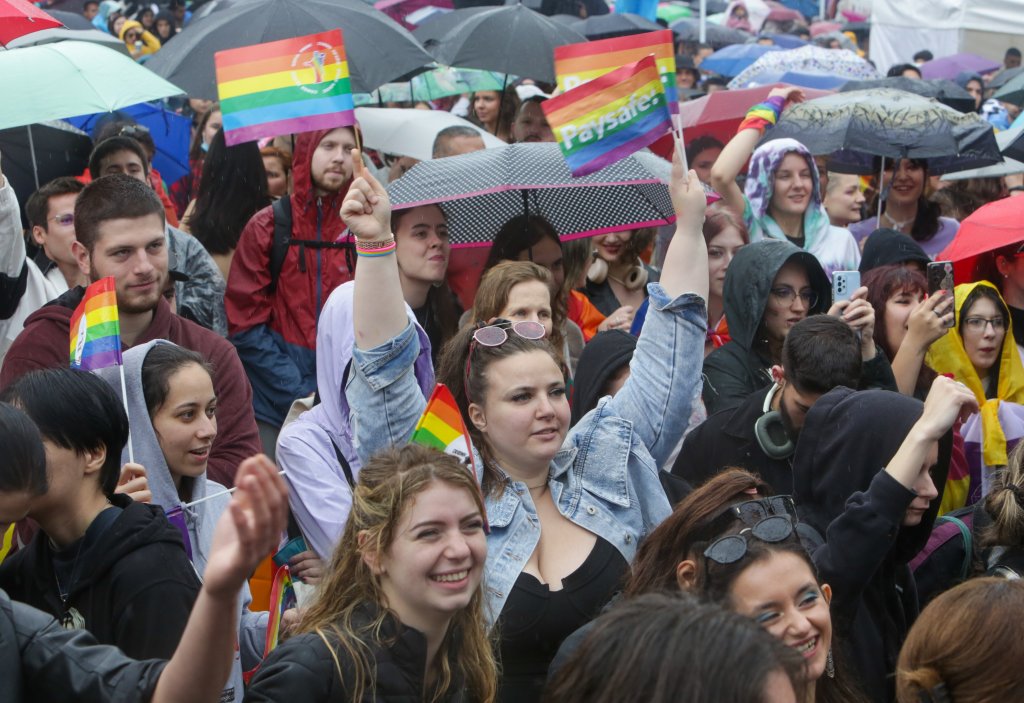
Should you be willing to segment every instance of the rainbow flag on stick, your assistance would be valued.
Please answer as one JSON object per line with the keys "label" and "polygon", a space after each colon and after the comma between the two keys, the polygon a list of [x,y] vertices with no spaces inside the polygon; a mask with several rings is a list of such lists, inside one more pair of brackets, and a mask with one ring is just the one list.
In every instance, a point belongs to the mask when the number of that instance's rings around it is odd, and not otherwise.
{"label": "rainbow flag on stick", "polygon": [[347,126],[356,124],[348,67],[341,29],[219,52],[215,56],[216,72],[226,143],[232,145],[266,137]]}
{"label": "rainbow flag on stick", "polygon": [[606,74],[542,103],[542,108],[574,177],[585,176],[620,160],[654,142],[671,130],[671,120],[662,84],[653,57],[647,56],[638,61]]}
{"label": "rainbow flag on stick", "polygon": [[107,277],[93,283],[87,288],[83,299],[74,312],[70,321],[70,367],[89,371],[114,365],[122,364],[120,331],[114,277]]}
{"label": "rainbow flag on stick", "polygon": [[654,56],[671,114],[679,113],[678,93],[676,86],[673,32],[668,29],[634,35],[556,47],[554,51],[555,70],[559,88],[564,92],[612,71],[650,55]]}

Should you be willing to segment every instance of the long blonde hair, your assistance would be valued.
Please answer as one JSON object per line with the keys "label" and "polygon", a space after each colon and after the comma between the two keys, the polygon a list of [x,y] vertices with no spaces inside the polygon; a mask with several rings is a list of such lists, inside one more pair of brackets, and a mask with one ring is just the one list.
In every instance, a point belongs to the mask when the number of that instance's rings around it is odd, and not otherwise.
{"label": "long blonde hair", "polygon": [[[301,618],[296,633],[316,633],[327,645],[343,680],[344,672],[339,655],[349,661],[353,677],[346,685],[351,700],[361,700],[367,688],[373,689],[376,675],[374,649],[388,645],[382,634],[382,628],[390,613],[379,579],[363,560],[366,553],[384,554],[393,543],[396,529],[410,501],[437,481],[468,492],[483,516],[485,512],[482,496],[472,471],[452,456],[419,445],[384,449],[361,468],[345,530],[334,552],[331,566],[318,589],[317,598]],[[489,702],[495,699],[497,674],[493,651],[484,622],[482,588],[477,588],[468,606],[454,615],[438,653],[440,669],[434,673],[432,691],[425,692],[424,701],[440,701],[455,684],[464,687],[470,700]],[[377,605],[377,613],[370,624],[358,624],[355,614],[363,604]]]}

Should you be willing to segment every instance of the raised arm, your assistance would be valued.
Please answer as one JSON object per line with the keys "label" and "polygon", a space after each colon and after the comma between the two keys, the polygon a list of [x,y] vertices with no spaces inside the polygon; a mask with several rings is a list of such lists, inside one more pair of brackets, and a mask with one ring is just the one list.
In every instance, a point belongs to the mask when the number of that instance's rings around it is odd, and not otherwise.
{"label": "raised arm", "polygon": [[[736,179],[756,147],[764,132],[764,128],[758,128],[754,122],[745,119],[737,133],[724,148],[712,168],[710,179],[712,187],[721,195],[725,205],[739,215],[745,211],[745,202],[743,192],[736,183]],[[751,108],[751,112],[761,106],[776,108],[776,118],[788,102],[800,102],[804,99],[802,89],[791,87],[780,87],[772,90],[765,102]]]}
{"label": "raised arm", "polygon": [[932,344],[947,333],[946,323],[953,317],[953,301],[951,292],[939,291],[917,305],[908,318],[908,330],[892,362],[892,369],[900,393],[913,396],[921,369],[924,364],[928,350]]}

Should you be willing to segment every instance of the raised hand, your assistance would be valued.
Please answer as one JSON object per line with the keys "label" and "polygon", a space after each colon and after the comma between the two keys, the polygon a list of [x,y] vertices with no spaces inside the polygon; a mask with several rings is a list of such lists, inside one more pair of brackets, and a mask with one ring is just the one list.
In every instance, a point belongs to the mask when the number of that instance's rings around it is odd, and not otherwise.
{"label": "raised hand", "polygon": [[944,376],[939,376],[934,381],[925,401],[922,415],[914,427],[920,430],[926,439],[939,440],[958,420],[963,421],[979,410],[978,402],[973,392],[964,384]]}
{"label": "raised hand", "polygon": [[774,97],[782,97],[785,101],[784,106],[793,103],[799,103],[805,101],[805,94],[801,88],[792,86],[775,87],[768,95],[769,98]]}
{"label": "raised hand", "polygon": [[915,344],[919,351],[923,353],[936,341],[944,336],[948,330],[947,324],[953,320],[954,313],[953,298],[951,293],[944,291],[938,291],[917,305],[911,313],[908,319],[908,331],[903,343]]}
{"label": "raised hand", "polygon": [[672,176],[670,187],[670,192],[673,205],[677,218],[677,228],[681,227],[701,233],[707,204],[706,194],[695,171],[684,172],[677,148],[673,155]]}
{"label": "raised hand", "polygon": [[354,148],[352,155],[356,178],[348,190],[340,211],[340,215],[347,226],[358,239],[372,241],[387,239],[391,235],[390,218],[391,208],[386,190],[380,183],[364,166],[360,150]]}
{"label": "raised hand", "polygon": [[139,463],[124,463],[114,494],[125,494],[135,502],[148,503],[153,499],[149,486],[146,469]]}

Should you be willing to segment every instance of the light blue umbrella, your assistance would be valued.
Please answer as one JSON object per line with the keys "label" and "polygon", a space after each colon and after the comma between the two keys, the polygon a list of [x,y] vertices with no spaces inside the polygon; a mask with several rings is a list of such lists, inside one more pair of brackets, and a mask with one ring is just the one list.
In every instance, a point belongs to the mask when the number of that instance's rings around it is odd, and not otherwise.
{"label": "light blue umbrella", "polygon": [[756,44],[734,44],[718,50],[703,60],[700,66],[701,70],[717,73],[724,76],[731,77],[738,75],[746,68],[752,64],[764,54],[774,51],[780,51],[781,47]]}

